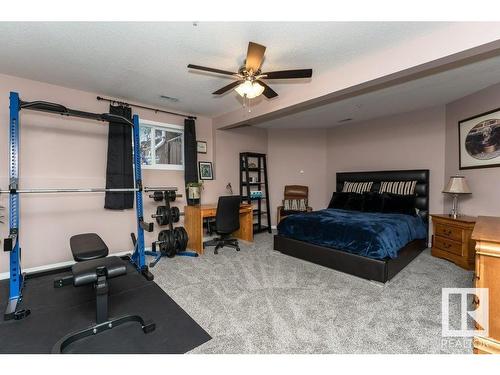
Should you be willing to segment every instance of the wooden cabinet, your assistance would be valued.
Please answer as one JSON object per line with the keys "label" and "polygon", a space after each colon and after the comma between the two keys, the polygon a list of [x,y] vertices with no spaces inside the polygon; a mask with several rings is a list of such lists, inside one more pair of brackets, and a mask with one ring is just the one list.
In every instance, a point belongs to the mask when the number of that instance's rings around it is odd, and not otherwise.
{"label": "wooden cabinet", "polygon": [[433,224],[433,237],[431,253],[434,256],[446,259],[453,262],[463,268],[471,270],[474,269],[475,241],[471,239],[472,232],[476,221],[476,217],[462,216],[455,219],[447,215],[439,214],[431,215]]}
{"label": "wooden cabinet", "polygon": [[476,242],[475,277],[475,288],[488,288],[488,307],[478,299],[476,299],[477,310],[488,308],[489,331],[487,337],[477,336],[473,338],[474,353],[478,354],[489,353],[500,354],[500,218],[494,217],[486,217],[480,216],[473,232],[472,237]]}

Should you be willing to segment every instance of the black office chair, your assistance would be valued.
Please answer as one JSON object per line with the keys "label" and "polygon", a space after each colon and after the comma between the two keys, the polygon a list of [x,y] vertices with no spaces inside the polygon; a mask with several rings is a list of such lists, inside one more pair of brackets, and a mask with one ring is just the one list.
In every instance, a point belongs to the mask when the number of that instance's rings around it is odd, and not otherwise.
{"label": "black office chair", "polygon": [[240,228],[239,219],[239,213],[241,200],[241,196],[220,196],[218,201],[215,224],[215,230],[219,237],[204,243],[204,247],[209,246],[215,246],[214,254],[218,254],[218,250],[223,247],[230,247],[235,248],[237,252],[240,250],[237,239],[229,237],[231,234]]}

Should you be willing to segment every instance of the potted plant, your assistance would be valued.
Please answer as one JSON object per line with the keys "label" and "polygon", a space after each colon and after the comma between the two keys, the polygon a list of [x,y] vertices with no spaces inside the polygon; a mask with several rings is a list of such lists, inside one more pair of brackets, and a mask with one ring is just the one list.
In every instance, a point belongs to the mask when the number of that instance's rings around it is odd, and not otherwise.
{"label": "potted plant", "polygon": [[186,184],[186,196],[187,204],[189,205],[193,205],[200,204],[201,196],[201,192],[203,188],[203,183],[201,182],[191,182]]}

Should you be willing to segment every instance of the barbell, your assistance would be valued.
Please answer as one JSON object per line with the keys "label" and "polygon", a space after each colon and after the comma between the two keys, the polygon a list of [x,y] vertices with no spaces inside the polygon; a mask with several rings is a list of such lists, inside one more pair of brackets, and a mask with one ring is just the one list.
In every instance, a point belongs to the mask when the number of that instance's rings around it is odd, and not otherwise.
{"label": "barbell", "polygon": [[[12,191],[4,189],[5,190],[0,190],[0,194],[15,192],[16,193],[31,193],[35,194],[56,193],[79,193],[83,192],[88,193],[115,192],[137,192],[142,190],[136,188],[30,188],[28,189],[16,189]],[[160,190],[172,192],[177,196],[176,192],[178,188],[172,187],[167,187],[163,188],[155,187],[144,187],[143,190],[145,192],[158,191]]]}

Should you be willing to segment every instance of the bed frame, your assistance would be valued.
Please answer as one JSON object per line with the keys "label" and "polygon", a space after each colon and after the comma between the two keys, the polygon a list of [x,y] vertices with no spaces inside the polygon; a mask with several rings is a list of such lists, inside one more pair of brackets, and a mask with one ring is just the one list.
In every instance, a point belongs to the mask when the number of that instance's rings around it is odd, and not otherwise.
{"label": "bed frame", "polygon": [[[380,260],[353,254],[347,252],[281,236],[274,235],[274,249],[284,254],[305,260],[366,279],[384,283],[391,279],[424,250],[428,247],[427,239],[421,240],[414,240],[399,250],[397,258]],[[413,180],[417,181],[415,192],[417,196],[416,201],[416,209],[424,221],[428,226],[429,204],[429,170],[399,170],[397,171],[360,172],[340,172],[336,174],[336,190],[341,191],[345,181],[364,182],[373,181],[372,191],[378,191],[381,181],[398,181]]]}

